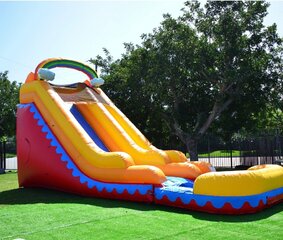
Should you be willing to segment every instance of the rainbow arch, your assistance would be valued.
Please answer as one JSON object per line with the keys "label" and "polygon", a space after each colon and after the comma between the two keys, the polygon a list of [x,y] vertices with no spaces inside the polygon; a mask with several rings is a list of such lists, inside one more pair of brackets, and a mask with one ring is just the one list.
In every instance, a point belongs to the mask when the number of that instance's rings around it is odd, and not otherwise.
{"label": "rainbow arch", "polygon": [[91,80],[95,78],[98,78],[98,76],[95,70],[91,67],[85,64],[80,62],[67,59],[59,58],[50,58],[43,61],[36,67],[35,72],[35,79],[38,79],[38,70],[41,68],[49,69],[58,68],[68,68],[77,70],[83,73],[88,76],[89,80]]}

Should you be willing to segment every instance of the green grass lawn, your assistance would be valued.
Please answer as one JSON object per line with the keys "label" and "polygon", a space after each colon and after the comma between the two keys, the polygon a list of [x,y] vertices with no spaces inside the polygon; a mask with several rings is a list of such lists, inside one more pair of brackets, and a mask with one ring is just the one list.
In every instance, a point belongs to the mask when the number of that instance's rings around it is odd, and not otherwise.
{"label": "green grass lawn", "polygon": [[6,158],[9,158],[16,157],[16,154],[14,153],[6,153]]}
{"label": "green grass lawn", "polygon": [[[226,150],[218,150],[216,151],[210,152],[210,157],[230,157],[231,153],[230,151]],[[238,150],[232,150],[232,156],[235,157],[239,157],[240,155],[240,151]],[[207,153],[202,153],[204,154],[200,154],[197,156],[202,157],[209,157],[209,154]]]}
{"label": "green grass lawn", "polygon": [[[211,157],[230,157],[231,155],[231,151],[229,150],[218,150],[208,153],[202,153],[197,155],[200,157],[204,157],[206,158],[210,156]],[[240,157],[241,155],[241,153],[246,155],[247,156],[252,156],[257,152],[253,150],[249,151],[246,151],[232,150],[232,157]]]}
{"label": "green grass lawn", "polygon": [[149,204],[112,200],[82,197],[55,191],[40,189],[18,189],[16,172],[0,175],[0,239],[22,239],[29,240],[54,239],[67,240],[77,239],[81,240],[96,239],[166,239],[233,239],[282,239],[283,233],[283,203],[256,214],[237,216],[214,215]]}

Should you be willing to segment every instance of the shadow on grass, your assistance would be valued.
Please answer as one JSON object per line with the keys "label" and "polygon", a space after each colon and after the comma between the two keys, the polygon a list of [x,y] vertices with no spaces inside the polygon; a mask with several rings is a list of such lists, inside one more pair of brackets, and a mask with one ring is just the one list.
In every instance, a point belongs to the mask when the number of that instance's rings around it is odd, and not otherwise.
{"label": "shadow on grass", "polygon": [[222,222],[250,222],[268,218],[273,215],[283,212],[283,203],[274,206],[270,208],[265,209],[262,211],[254,214],[238,215],[220,215],[191,211],[179,208],[170,207],[159,205],[118,200],[105,199],[101,198],[95,198],[85,197],[67,193],[51,190],[39,188],[19,188],[21,189],[16,189],[0,192],[0,208],[6,205],[34,204],[38,203],[51,204],[59,203],[84,204],[108,208],[125,208],[144,211],[154,211],[169,212],[179,214],[187,214],[191,216],[196,219],[209,221]]}

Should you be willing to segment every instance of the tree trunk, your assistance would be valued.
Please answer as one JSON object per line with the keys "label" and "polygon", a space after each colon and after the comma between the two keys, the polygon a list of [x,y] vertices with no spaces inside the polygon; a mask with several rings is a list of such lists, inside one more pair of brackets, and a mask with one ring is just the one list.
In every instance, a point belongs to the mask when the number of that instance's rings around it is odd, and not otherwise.
{"label": "tree trunk", "polygon": [[195,139],[190,138],[186,140],[186,146],[190,156],[190,160],[193,161],[198,161],[198,155],[197,144],[197,140]]}
{"label": "tree trunk", "polygon": [[[198,159],[198,155],[197,144],[199,139],[205,134],[207,130],[218,115],[219,116],[233,101],[232,97],[224,102],[215,102],[213,108],[205,122],[204,122],[200,128],[201,129],[197,129],[197,126],[200,126],[200,119],[197,123],[193,134],[190,134],[182,130],[181,126],[178,122],[178,120],[173,117],[173,124],[170,124],[170,123],[171,116],[169,116],[165,115],[166,119],[170,119],[168,121],[168,125],[175,133],[180,139],[183,143],[185,143],[188,151],[190,155],[190,160],[193,161],[197,161]],[[178,113],[178,102],[177,99],[174,103],[174,108]]]}

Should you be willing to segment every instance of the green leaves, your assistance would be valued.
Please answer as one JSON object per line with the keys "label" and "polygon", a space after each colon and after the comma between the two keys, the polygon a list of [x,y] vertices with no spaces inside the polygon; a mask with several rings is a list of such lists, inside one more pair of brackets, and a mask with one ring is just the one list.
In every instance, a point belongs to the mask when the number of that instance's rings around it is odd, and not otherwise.
{"label": "green leaves", "polygon": [[19,102],[19,85],[15,82],[10,82],[8,79],[8,73],[7,71],[5,72],[0,72],[0,137],[3,136],[11,136],[15,135],[16,111],[16,106]]}

